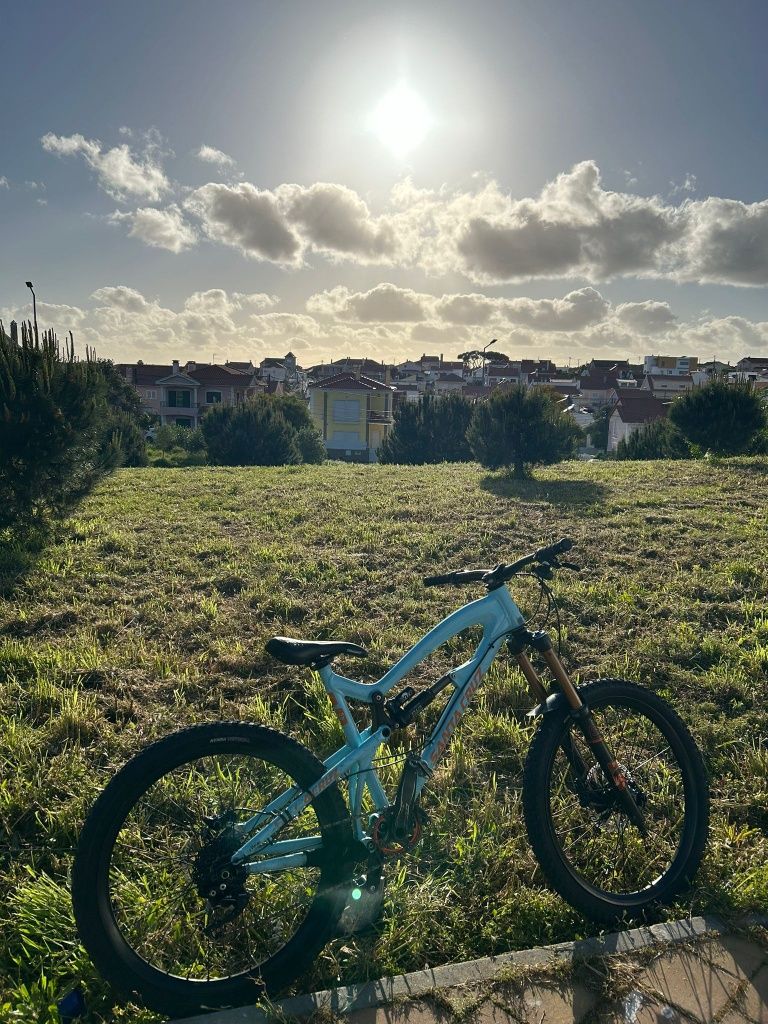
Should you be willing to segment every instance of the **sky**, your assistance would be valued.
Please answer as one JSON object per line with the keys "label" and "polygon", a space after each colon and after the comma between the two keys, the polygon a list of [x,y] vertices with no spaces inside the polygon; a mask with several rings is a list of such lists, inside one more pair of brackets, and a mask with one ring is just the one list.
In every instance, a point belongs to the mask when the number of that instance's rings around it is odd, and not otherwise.
{"label": "sky", "polygon": [[593,357],[640,357],[655,353],[735,360],[768,351],[768,133],[766,129],[768,4],[761,0],[494,0],[324,1],[134,0],[11,3],[0,0],[0,320],[31,317],[27,280],[34,281],[39,322],[116,361],[254,360],[294,352],[303,366],[349,355],[395,360],[442,352],[447,360],[491,340],[511,358],[539,356],[575,366]]}

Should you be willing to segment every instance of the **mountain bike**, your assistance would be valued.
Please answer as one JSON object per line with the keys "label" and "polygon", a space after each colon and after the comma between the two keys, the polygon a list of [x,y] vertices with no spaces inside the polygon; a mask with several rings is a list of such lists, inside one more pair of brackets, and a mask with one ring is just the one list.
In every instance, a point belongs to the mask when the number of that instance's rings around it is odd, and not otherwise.
{"label": "mountain bike", "polygon": [[[355,908],[379,903],[385,863],[414,849],[428,821],[419,799],[480,683],[503,646],[514,656],[536,702],[530,718],[538,725],[523,770],[523,811],[530,843],[548,883],[581,913],[602,925],[639,915],[673,899],[691,880],[701,861],[707,836],[708,789],[701,755],[680,716],[659,696],[631,682],[611,678],[574,686],[547,632],[532,631],[505,584],[521,572],[534,577],[553,608],[550,581],[558,569],[578,567],[559,558],[573,546],[568,538],[493,569],[461,570],[425,578],[426,586],[483,585],[488,593],[456,610],[431,630],[375,683],[363,683],[338,674],[332,666],[336,656],[366,657],[366,650],[352,642],[272,638],[265,650],[284,663],[317,671],[346,738],[343,746],[322,761],[288,735],[254,723],[221,722],[186,728],[151,745],[125,764],[99,796],[83,828],[73,871],[73,902],[80,936],[96,967],[119,991],[172,1015],[236,1005],[279,992],[299,977],[333,936],[358,929],[367,917]],[[445,704],[422,748],[408,751],[391,801],[376,771],[386,759],[378,754],[442,694]],[[412,669],[445,643],[474,626],[483,632],[473,656],[422,689],[394,689]],[[554,681],[549,692],[528,656],[529,649],[540,654]],[[367,705],[368,726],[359,730],[349,703]]]}

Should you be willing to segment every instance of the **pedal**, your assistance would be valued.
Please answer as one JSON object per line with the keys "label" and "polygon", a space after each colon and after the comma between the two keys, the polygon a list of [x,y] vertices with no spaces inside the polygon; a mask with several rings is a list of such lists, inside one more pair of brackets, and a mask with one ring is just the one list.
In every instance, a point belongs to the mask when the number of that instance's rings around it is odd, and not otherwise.
{"label": "pedal", "polygon": [[371,929],[379,918],[383,900],[385,879],[379,867],[353,880],[348,896],[347,904],[339,920],[336,936],[341,938],[359,934]]}

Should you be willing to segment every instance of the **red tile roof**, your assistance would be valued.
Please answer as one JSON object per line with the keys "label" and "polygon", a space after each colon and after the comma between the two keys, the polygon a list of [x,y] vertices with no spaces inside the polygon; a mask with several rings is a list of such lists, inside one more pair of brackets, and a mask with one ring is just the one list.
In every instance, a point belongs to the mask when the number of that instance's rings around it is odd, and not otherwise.
{"label": "red tile roof", "polygon": [[391,392],[396,390],[393,386],[387,385],[366,376],[342,373],[308,385],[312,388],[347,390],[386,390]]}
{"label": "red tile roof", "polygon": [[667,405],[647,394],[627,392],[622,394],[614,409],[624,423],[648,423],[667,416]]}

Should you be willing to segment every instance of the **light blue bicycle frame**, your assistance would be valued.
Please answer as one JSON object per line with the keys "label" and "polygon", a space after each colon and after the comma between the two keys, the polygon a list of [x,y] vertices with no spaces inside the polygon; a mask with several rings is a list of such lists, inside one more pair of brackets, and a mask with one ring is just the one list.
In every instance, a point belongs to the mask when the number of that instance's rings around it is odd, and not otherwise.
{"label": "light blue bicycle frame", "polygon": [[319,835],[280,841],[277,837],[282,828],[298,817],[311,801],[333,784],[348,779],[349,807],[355,838],[363,842],[370,838],[362,825],[362,802],[366,788],[376,812],[385,810],[390,804],[372,763],[381,745],[388,741],[390,729],[384,725],[359,732],[349,711],[348,700],[371,704],[375,693],[386,694],[412,669],[453,637],[473,626],[483,626],[482,638],[471,659],[449,672],[454,690],[420,755],[421,772],[417,784],[417,795],[441,758],[462,715],[509,633],[525,624],[523,616],[506,587],[502,586],[452,613],[431,630],[378,681],[368,685],[336,674],[329,665],[320,669],[319,674],[342,726],[347,743],[324,761],[325,773],[307,791],[292,786],[247,821],[234,826],[246,842],[232,855],[232,863],[243,865],[250,874],[270,873],[306,865],[310,852],[321,847],[323,842]]}

